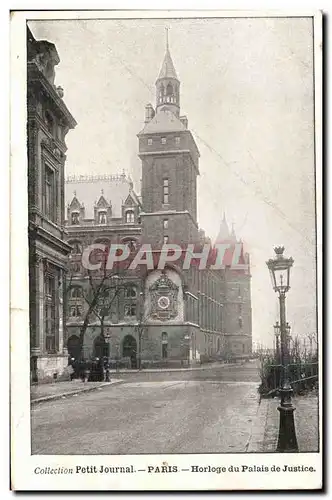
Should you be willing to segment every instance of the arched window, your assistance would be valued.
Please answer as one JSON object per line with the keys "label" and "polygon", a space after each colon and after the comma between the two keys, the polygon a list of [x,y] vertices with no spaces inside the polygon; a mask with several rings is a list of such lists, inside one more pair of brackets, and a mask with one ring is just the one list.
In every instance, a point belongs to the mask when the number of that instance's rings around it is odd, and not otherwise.
{"label": "arched window", "polygon": [[83,292],[82,288],[78,286],[75,286],[71,288],[70,293],[71,298],[82,298],[83,294]]}
{"label": "arched window", "polygon": [[164,94],[164,89],[165,91],[164,86],[162,83],[160,87],[159,95],[161,98]]}
{"label": "arched window", "polygon": [[127,210],[126,213],[126,223],[133,223],[135,222],[134,211],[132,210]]}
{"label": "arched window", "polygon": [[79,225],[79,213],[75,211],[71,213],[71,225]]}
{"label": "arched window", "polygon": [[127,286],[125,290],[125,297],[128,298],[136,298],[137,296],[137,292],[136,287],[132,286]]}
{"label": "arched window", "polygon": [[166,88],[166,95],[168,96],[173,95],[173,87],[171,83],[168,83],[167,87]]}
{"label": "arched window", "polygon": [[120,242],[123,244],[128,246],[131,252],[136,250],[137,248],[137,240],[133,239],[124,239]]}

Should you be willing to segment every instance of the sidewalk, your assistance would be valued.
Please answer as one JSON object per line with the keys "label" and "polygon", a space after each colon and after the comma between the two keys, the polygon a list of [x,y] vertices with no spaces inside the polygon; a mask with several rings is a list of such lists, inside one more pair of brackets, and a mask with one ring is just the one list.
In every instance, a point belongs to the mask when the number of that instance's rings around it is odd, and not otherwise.
{"label": "sidewalk", "polygon": [[[294,413],[295,419],[295,425],[298,444],[299,452],[318,452],[319,442],[318,395],[313,392],[303,396],[294,396],[293,403],[296,409]],[[257,412],[256,420],[253,426],[251,438],[247,451],[252,453],[256,452],[266,453],[275,452],[278,440],[279,424],[279,413],[277,408],[280,403],[279,397],[272,399],[262,399]]]}
{"label": "sidewalk", "polygon": [[62,398],[83,392],[88,392],[93,390],[97,390],[109,385],[121,383],[123,381],[119,379],[108,382],[83,382],[80,380],[75,379],[72,381],[56,382],[31,386],[31,404],[34,404],[46,401],[58,399]]}

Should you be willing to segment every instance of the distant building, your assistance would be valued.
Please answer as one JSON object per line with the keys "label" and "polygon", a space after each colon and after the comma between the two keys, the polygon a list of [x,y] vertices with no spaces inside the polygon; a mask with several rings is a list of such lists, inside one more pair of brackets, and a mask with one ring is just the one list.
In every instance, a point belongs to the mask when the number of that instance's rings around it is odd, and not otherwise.
{"label": "distant building", "polygon": [[[66,185],[66,194],[68,243],[72,246],[71,269],[67,278],[67,295],[68,317],[67,324],[68,350],[75,357],[82,355],[87,359],[105,354],[117,359],[129,359],[136,367],[138,358],[145,364],[194,363],[218,357],[250,356],[252,346],[249,255],[241,254],[241,262],[248,264],[247,270],[240,272],[227,265],[225,269],[219,270],[206,269],[201,271],[195,265],[183,271],[176,264],[168,265],[164,272],[156,269],[144,274],[138,271],[127,271],[121,280],[116,299],[102,321],[97,315],[90,315],[88,327],[82,329],[93,293],[87,271],[81,265],[81,253],[88,244],[101,242],[108,246],[113,243],[126,242],[134,250],[147,242],[157,249],[167,242],[184,246],[191,243],[199,246],[208,241],[197,225],[197,177],[199,173],[199,152],[193,136],[188,127],[188,118],[180,114],[180,85],[168,47],[156,85],[156,106],[146,105],[144,129],[138,134],[139,156],[142,162],[142,187],[141,198],[135,193],[131,181],[125,176],[82,176],[69,179]],[[224,217],[218,240],[234,245],[237,241],[234,229],[230,232]],[[106,293],[114,294],[116,287],[113,276],[105,285]]]}
{"label": "distant building", "polygon": [[28,191],[29,213],[30,319],[31,376],[33,380],[55,377],[63,372],[68,360],[66,347],[63,340],[63,333],[65,322],[63,303],[64,280],[68,257],[71,248],[65,240],[64,217],[64,169],[66,154],[65,136],[69,130],[75,127],[76,123],[63,101],[63,89],[54,85],[55,67],[60,60],[54,44],[47,41],[36,41],[27,27],[27,95],[28,117],[27,129],[28,141]]}

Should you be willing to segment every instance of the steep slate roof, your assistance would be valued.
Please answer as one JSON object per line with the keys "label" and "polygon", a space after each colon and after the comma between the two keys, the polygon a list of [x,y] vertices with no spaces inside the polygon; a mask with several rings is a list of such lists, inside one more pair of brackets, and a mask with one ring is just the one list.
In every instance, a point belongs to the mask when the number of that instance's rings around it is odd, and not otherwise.
{"label": "steep slate roof", "polygon": [[173,78],[178,80],[174,65],[169,51],[169,48],[167,46],[166,52],[160,72],[157,81],[160,79],[167,78]]}
{"label": "steep slate roof", "polygon": [[120,175],[72,176],[67,178],[65,184],[65,202],[66,210],[75,195],[80,204],[84,204],[85,212],[85,219],[94,219],[94,208],[102,196],[112,207],[112,217],[122,217],[122,206],[131,192],[132,198],[136,201],[138,200],[137,195],[131,190],[132,184],[125,174]]}
{"label": "steep slate roof", "polygon": [[186,130],[184,126],[180,120],[168,109],[162,109],[157,113],[151,121],[147,123],[142,131],[138,135],[146,134],[150,133],[173,132],[180,132]]}

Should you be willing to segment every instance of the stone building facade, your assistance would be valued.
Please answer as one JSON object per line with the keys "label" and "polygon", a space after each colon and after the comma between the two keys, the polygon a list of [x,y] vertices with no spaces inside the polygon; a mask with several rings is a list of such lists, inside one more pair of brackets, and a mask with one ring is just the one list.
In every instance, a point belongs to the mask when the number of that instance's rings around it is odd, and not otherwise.
{"label": "stone building facade", "polygon": [[[138,153],[142,163],[141,197],[134,192],[132,181],[123,174],[112,176],[81,176],[68,178],[66,185],[66,194],[68,243],[72,248],[66,288],[67,298],[67,313],[66,344],[72,357],[82,356],[86,359],[108,355],[112,359],[130,359],[131,365],[155,363],[194,363],[218,357],[241,357],[250,355],[252,342],[249,255],[241,253],[241,262],[248,265],[246,270],[233,269],[229,261],[223,269],[198,269],[197,264],[183,270],[177,262],[167,264],[164,270],[120,269],[105,274],[102,270],[92,275],[82,264],[82,254],[89,245],[101,243],[107,248],[115,244],[127,244],[134,256],[144,244],[152,245],[154,256],[160,257],[162,245],[175,243],[183,248],[190,244],[199,249],[209,241],[199,228],[197,220],[197,178],[199,174],[199,152],[193,136],[188,127],[188,118],[180,114],[180,84],[167,46],[165,57],[156,84],[156,106],[146,105],[144,127],[138,135]],[[230,231],[224,218],[217,241],[229,243],[231,247],[238,243],[234,230]],[[102,284],[93,304],[98,284]]]}
{"label": "stone building facade", "polygon": [[76,122],[63,101],[63,89],[54,85],[55,67],[60,61],[54,44],[47,41],[36,41],[27,27],[27,101],[28,175],[29,231],[30,334],[31,368],[32,381],[56,377],[63,372],[68,360],[66,346],[64,342],[63,335],[65,325],[63,292],[68,255],[72,249],[65,240],[64,215],[64,168],[66,156],[65,138],[68,131],[76,126]]}

